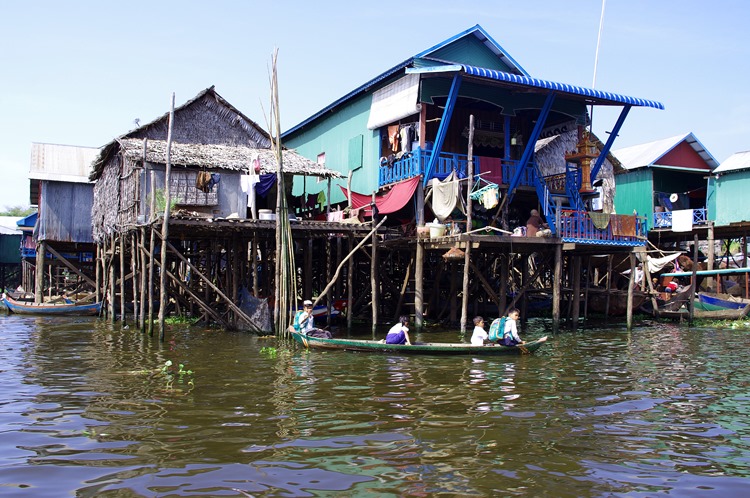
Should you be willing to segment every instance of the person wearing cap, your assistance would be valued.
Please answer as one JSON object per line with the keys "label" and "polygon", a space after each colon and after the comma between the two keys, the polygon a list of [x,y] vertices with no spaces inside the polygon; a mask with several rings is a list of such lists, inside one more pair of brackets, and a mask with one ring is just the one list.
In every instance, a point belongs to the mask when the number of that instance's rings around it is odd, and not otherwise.
{"label": "person wearing cap", "polygon": [[328,338],[332,337],[331,333],[325,330],[314,327],[313,304],[312,300],[305,300],[303,303],[303,310],[297,312],[294,319],[293,325],[294,331],[313,337]]}

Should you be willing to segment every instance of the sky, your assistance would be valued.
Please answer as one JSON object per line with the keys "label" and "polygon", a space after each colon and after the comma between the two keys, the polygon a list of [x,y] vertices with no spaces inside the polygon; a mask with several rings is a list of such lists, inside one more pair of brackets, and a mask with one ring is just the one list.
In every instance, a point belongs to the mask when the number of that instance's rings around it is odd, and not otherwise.
{"label": "sky", "polygon": [[[313,1],[131,1],[123,3],[97,1],[2,0],[0,22],[0,189],[0,209],[29,205],[29,168],[32,142],[100,147],[136,127],[168,113],[172,92],[178,106],[212,85],[221,96],[263,127],[267,127],[270,89],[269,72],[273,50],[278,49],[278,74],[282,130],[287,130],[370,79],[418,53],[479,23],[532,77],[663,102],[666,109],[632,108],[612,149],[635,145],[692,132],[720,164],[735,152],[750,150],[750,2],[742,0],[605,0],[604,19],[594,86],[594,69],[603,0],[506,0],[375,2]],[[602,138],[613,127],[621,108],[594,111],[593,131]]]}

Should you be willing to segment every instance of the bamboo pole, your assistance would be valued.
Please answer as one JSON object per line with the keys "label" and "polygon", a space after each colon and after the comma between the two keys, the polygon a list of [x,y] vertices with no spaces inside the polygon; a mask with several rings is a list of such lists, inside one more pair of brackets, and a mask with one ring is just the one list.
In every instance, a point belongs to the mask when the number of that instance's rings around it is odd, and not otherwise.
{"label": "bamboo pole", "polygon": [[[473,143],[475,128],[475,119],[473,114],[471,114],[469,120],[468,154],[467,161],[467,175],[468,179],[467,186],[467,210],[466,214],[467,222],[466,232],[470,232],[472,225],[472,201],[470,196],[474,181],[473,176]],[[467,328],[468,318],[469,289],[469,267],[471,246],[472,244],[468,235],[465,248],[462,289],[462,299],[460,327],[462,336],[466,332]]]}
{"label": "bamboo pole", "polygon": [[[347,277],[347,330],[351,332],[353,309],[353,293],[354,275],[353,277],[354,269],[354,258],[348,257],[341,261],[340,265],[343,265],[344,261],[349,258]],[[349,254],[353,254],[354,249],[352,248],[353,244],[353,237],[349,234],[348,239]]]}
{"label": "bamboo pole", "polygon": [[109,245],[109,253],[108,268],[109,276],[108,295],[109,321],[113,323],[116,319],[115,306],[116,290],[115,267],[114,265],[116,248],[115,241],[115,235],[114,233],[110,236]]}
{"label": "bamboo pole", "polygon": [[133,301],[132,299],[133,307],[133,319],[137,324],[139,311],[138,292],[138,279],[137,277],[140,273],[138,266],[139,257],[136,251],[137,243],[136,239],[137,237],[137,231],[131,233],[130,239],[131,245],[131,264],[134,274],[132,282]]}
{"label": "bamboo pole", "polygon": [[148,319],[147,328],[149,336],[153,336],[154,330],[154,304],[153,302],[154,298],[153,294],[154,288],[155,258],[154,254],[155,248],[155,238],[156,230],[154,224],[149,224],[149,251],[148,258],[149,262],[148,273],[148,297],[147,301],[148,309]]}
{"label": "bamboo pole", "polygon": [[[378,291],[378,277],[377,242],[378,244],[377,229],[371,232],[371,285],[372,319],[372,330],[373,336],[375,335],[378,319],[379,298]],[[377,208],[375,191],[372,194],[372,216],[373,224],[377,223],[376,216]]]}
{"label": "bamboo pole", "polygon": [[139,233],[139,239],[138,243],[141,248],[139,252],[140,258],[140,302],[141,302],[138,326],[142,333],[145,329],[146,294],[147,264],[147,254],[145,248],[141,246],[145,246],[145,228],[140,226]]}
{"label": "bamboo pole", "polygon": [[167,303],[166,276],[167,264],[167,249],[169,230],[170,202],[171,204],[170,189],[171,161],[171,148],[174,117],[174,112],[175,94],[172,92],[168,126],[166,159],[165,182],[165,203],[162,226],[161,239],[161,246],[160,296],[160,303],[158,319],[159,323],[160,340],[163,341],[165,337],[165,318]]}
{"label": "bamboo pole", "polygon": [[125,307],[125,277],[124,279],[125,271],[125,254],[124,233],[120,233],[118,237],[119,247],[119,263],[120,285],[120,319],[123,324],[126,322]]}
{"label": "bamboo pole", "polygon": [[558,333],[560,326],[560,310],[561,288],[562,266],[562,244],[555,244],[555,259],[554,263],[553,290],[553,333]]}

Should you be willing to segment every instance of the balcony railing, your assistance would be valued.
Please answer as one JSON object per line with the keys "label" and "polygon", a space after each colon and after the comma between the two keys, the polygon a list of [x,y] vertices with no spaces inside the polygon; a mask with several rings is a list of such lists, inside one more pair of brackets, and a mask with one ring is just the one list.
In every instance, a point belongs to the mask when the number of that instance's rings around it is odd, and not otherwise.
{"label": "balcony railing", "polygon": [[[389,163],[384,159],[379,168],[379,186],[384,186],[424,174],[431,155],[432,151],[418,148]],[[445,152],[439,152],[435,168],[430,178],[445,179],[453,170],[462,178],[467,176],[468,155]],[[502,160],[501,165],[502,184],[507,184],[515,174],[518,168],[518,161],[512,160]],[[528,164],[524,170],[519,185],[528,186],[534,186],[533,164]],[[481,170],[481,157],[474,156],[474,175],[478,174]],[[493,176],[493,181],[497,179]]]}
{"label": "balcony railing", "polygon": [[558,236],[566,242],[574,242],[582,244],[620,245],[635,246],[646,245],[647,227],[646,218],[632,215],[618,215],[614,214],[608,215],[601,213],[590,213],[583,211],[561,210],[559,219]]}
{"label": "balcony railing", "polygon": [[[653,212],[653,228],[657,229],[664,228],[672,228],[672,211],[666,211],[664,212]],[[693,216],[692,225],[705,225],[707,222],[707,212],[706,208],[699,208],[697,209],[693,209]]]}

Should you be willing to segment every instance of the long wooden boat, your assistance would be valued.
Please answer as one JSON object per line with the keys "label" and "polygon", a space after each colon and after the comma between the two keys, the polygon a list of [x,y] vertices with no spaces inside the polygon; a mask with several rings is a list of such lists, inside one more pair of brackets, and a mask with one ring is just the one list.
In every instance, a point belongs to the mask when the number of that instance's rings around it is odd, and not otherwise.
{"label": "long wooden boat", "polygon": [[[743,308],[739,309],[723,308],[719,306],[703,303],[696,299],[694,302],[694,318],[718,320],[735,320],[742,319],[750,313],[750,304],[746,304]],[[663,310],[657,312],[657,316],[664,318],[678,319],[685,320],[689,318],[689,311],[683,307],[682,309],[670,311]]]}
{"label": "long wooden boat", "polygon": [[547,336],[518,346],[509,347],[494,344],[481,346],[474,346],[470,344],[456,343],[414,343],[410,345],[402,345],[386,344],[380,341],[337,338],[330,339],[310,337],[290,329],[291,334],[295,341],[307,348],[364,352],[372,352],[417,355],[508,355],[529,354],[539,349],[547,341]]}
{"label": "long wooden boat", "polygon": [[703,303],[716,306],[727,309],[743,309],[749,302],[749,301],[730,296],[725,296],[723,297],[718,295],[703,293],[698,293],[698,298],[702,304]]}
{"label": "long wooden boat", "polygon": [[97,315],[101,312],[102,302],[87,304],[65,303],[34,303],[21,301],[17,301],[3,294],[2,301],[10,312],[18,314],[51,315]]}

